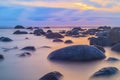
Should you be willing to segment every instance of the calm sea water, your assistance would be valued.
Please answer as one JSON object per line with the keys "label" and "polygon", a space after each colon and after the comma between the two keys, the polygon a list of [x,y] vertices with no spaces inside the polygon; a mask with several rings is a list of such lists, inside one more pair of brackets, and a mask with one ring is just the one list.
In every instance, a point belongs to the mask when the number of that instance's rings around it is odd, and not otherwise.
{"label": "calm sea water", "polygon": [[[47,39],[43,36],[35,36],[31,34],[21,35],[15,35],[11,34],[16,30],[12,29],[0,29],[0,37],[3,36],[9,37],[15,41],[11,42],[7,42],[9,43],[1,42],[0,43],[0,54],[3,54],[5,58],[3,61],[0,61],[0,80],[37,80],[45,74],[52,71],[58,71],[62,73],[64,75],[63,80],[120,80],[119,72],[117,75],[105,78],[106,77],[102,78],[92,79],[90,78],[93,73],[104,67],[110,66],[114,66],[120,69],[120,62],[113,62],[115,63],[108,62],[105,60],[90,62],[83,63],[79,62],[75,63],[65,62],[53,62],[47,59],[48,54],[57,49],[67,46],[78,44],[89,44],[87,37],[78,38],[66,37],[62,40],[66,40],[69,39],[73,40],[74,44],[55,43],[53,43],[51,39]],[[26,46],[34,46],[38,49],[36,51],[32,52],[32,56],[22,58],[17,55],[18,54],[19,54],[25,51],[22,51],[20,49]],[[115,52],[111,51],[110,47],[105,47],[106,53],[105,53],[107,57],[115,57],[120,59],[120,54]],[[11,48],[15,47],[16,46],[19,48],[17,49],[16,49],[8,51],[5,52],[2,48]],[[53,28],[52,30],[54,31],[63,30],[67,30],[70,28]],[[53,48],[40,48],[43,46],[49,46]],[[29,39],[27,40],[24,38],[28,37]],[[29,32],[32,32],[28,30],[26,30]]]}

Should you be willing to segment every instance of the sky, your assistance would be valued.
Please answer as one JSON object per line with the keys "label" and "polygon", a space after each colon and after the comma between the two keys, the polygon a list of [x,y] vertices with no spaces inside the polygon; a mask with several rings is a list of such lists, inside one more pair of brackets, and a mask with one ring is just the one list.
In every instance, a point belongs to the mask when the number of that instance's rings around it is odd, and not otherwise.
{"label": "sky", "polygon": [[0,26],[13,26],[17,25],[32,26],[100,26],[104,25],[115,26],[120,26],[120,0],[0,0]]}

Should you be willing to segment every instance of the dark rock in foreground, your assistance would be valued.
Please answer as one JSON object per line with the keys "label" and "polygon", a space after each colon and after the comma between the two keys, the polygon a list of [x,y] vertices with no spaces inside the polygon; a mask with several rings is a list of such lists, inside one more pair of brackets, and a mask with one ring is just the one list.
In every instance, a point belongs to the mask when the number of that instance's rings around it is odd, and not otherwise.
{"label": "dark rock in foreground", "polygon": [[63,42],[63,40],[59,39],[54,39],[53,42]]}
{"label": "dark rock in foreground", "polygon": [[99,38],[91,37],[93,38],[89,38],[90,42],[90,45],[94,45],[105,46],[112,46],[112,42],[111,39],[110,39],[106,37],[97,37]]}
{"label": "dark rock in foreground", "polygon": [[74,42],[71,40],[67,40],[63,43],[70,44]]}
{"label": "dark rock in foreground", "polygon": [[111,50],[118,52],[120,52],[120,43],[118,43],[112,47]]}
{"label": "dark rock in foreground", "polygon": [[22,31],[18,30],[13,33],[14,34],[28,34],[28,32],[24,31]]}
{"label": "dark rock in foreground", "polygon": [[48,59],[53,60],[55,60],[60,61],[58,60],[63,61],[93,61],[103,59],[106,57],[104,53],[98,49],[92,46],[84,45],[73,45],[75,46],[71,46],[59,49],[54,51],[48,55]]}
{"label": "dark rock in foreground", "polygon": [[13,28],[17,29],[25,29],[25,27],[21,25],[18,25]]}
{"label": "dark rock in foreground", "polygon": [[63,38],[65,37],[58,33],[48,33],[47,35],[46,33],[46,38],[51,38],[49,39],[58,38]]}
{"label": "dark rock in foreground", "polygon": [[21,49],[22,50],[26,50],[31,51],[35,51],[37,49],[33,46],[28,46]]}
{"label": "dark rock in foreground", "polygon": [[4,59],[4,57],[1,53],[0,56],[0,60]]}
{"label": "dark rock in foreground", "polygon": [[92,77],[99,77],[102,76],[100,77],[105,76],[111,76],[115,74],[119,71],[116,67],[106,67],[104,68],[103,68],[98,71],[94,73]]}
{"label": "dark rock in foreground", "polygon": [[13,41],[13,40],[7,37],[0,37],[0,41],[5,42],[9,42]]}
{"label": "dark rock in foreground", "polygon": [[109,61],[113,61],[111,62],[118,61],[119,61],[119,59],[112,57],[110,57],[106,60]]}
{"label": "dark rock in foreground", "polygon": [[101,46],[97,45],[93,45],[100,50],[105,53],[105,49]]}
{"label": "dark rock in foreground", "polygon": [[56,71],[48,73],[39,79],[40,80],[60,80],[60,79],[62,76],[63,75],[59,72]]}

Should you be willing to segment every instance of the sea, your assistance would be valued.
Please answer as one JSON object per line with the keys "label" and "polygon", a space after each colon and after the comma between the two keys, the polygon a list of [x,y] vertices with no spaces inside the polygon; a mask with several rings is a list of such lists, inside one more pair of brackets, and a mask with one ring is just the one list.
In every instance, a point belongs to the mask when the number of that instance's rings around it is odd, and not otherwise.
{"label": "sea", "polygon": [[[0,54],[4,55],[4,60],[1,60],[0,63],[0,80],[38,80],[43,76],[48,73],[53,71],[57,71],[63,74],[62,80],[120,80],[120,74],[119,72],[115,75],[107,77],[102,77],[92,78],[91,76],[97,71],[104,67],[118,67],[116,68],[120,69],[120,61],[114,62],[109,62],[105,60],[109,57],[115,57],[119,59],[120,59],[120,53],[119,53],[112,51],[111,52],[111,47],[104,47],[106,51],[105,53],[106,57],[104,60],[89,62],[59,62],[51,61],[47,58],[49,54],[53,51],[67,46],[76,45],[89,45],[89,41],[88,38],[92,36],[74,38],[76,37],[67,37],[67,36],[61,40],[71,40],[75,43],[71,44],[66,44],[62,42],[52,42],[53,39],[48,39],[44,36],[36,36],[32,34],[28,34],[18,35],[13,34],[14,31],[16,31],[16,29],[0,29],[0,37],[2,37],[2,36],[11,38],[14,41],[10,42],[0,42]],[[21,50],[21,49],[27,46],[35,46],[36,50],[37,51],[28,51],[33,55],[24,57],[19,57],[18,55],[24,52],[26,52]],[[53,32],[57,32],[61,30],[69,30],[72,28],[50,28]],[[23,29],[23,31],[32,32],[34,32],[31,30]],[[52,48],[43,48],[43,46],[49,46]],[[19,47],[15,49],[11,49],[15,47]],[[12,50],[4,50],[8,48]],[[46,31],[49,29],[43,29]],[[26,37],[30,39],[25,39]]]}

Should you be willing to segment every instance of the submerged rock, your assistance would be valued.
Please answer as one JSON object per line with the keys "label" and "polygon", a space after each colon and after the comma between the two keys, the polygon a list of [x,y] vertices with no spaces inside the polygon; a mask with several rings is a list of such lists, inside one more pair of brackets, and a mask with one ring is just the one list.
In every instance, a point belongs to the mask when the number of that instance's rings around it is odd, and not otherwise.
{"label": "submerged rock", "polygon": [[74,42],[71,40],[67,40],[63,43],[70,44]]}
{"label": "submerged rock", "polygon": [[31,51],[35,51],[37,49],[33,46],[28,46],[21,49],[22,50],[26,50]]}
{"label": "submerged rock", "polygon": [[120,52],[120,43],[118,43],[114,45],[111,49],[112,50],[118,52]]}
{"label": "submerged rock", "polygon": [[5,42],[9,42],[13,41],[13,40],[7,37],[0,37],[0,41]]}
{"label": "submerged rock", "polygon": [[53,42],[63,42],[63,40],[59,39],[54,39]]}
{"label": "submerged rock", "polygon": [[4,57],[1,53],[0,56],[0,60],[4,59]]}
{"label": "submerged rock", "polygon": [[19,53],[19,57],[22,57],[31,56],[31,53],[27,52],[25,52],[20,54]]}
{"label": "submerged rock", "polygon": [[48,33],[44,36],[46,36],[46,38],[52,38],[50,39],[55,38],[63,38],[65,37],[58,33]]}
{"label": "submerged rock", "polygon": [[25,27],[21,25],[18,25],[13,28],[17,29],[25,29]]}
{"label": "submerged rock", "polygon": [[24,31],[22,31],[18,30],[13,33],[14,34],[28,34],[28,32]]}
{"label": "submerged rock", "polygon": [[51,72],[46,74],[42,77],[38,80],[61,80],[59,79],[63,76],[62,75],[60,72],[54,71],[55,72]]}
{"label": "submerged rock", "polygon": [[113,43],[112,43],[111,39],[110,39],[106,37],[97,37],[99,38],[91,37],[93,38],[89,38],[90,42],[90,45],[94,45],[105,46],[112,46]]}
{"label": "submerged rock", "polygon": [[103,68],[98,71],[94,73],[92,77],[96,77],[105,76],[110,76],[116,74],[119,70],[115,67],[106,67],[104,68]]}
{"label": "submerged rock", "polygon": [[92,46],[86,45],[73,45],[75,46],[71,46],[59,49],[54,51],[48,55],[48,59],[53,60],[68,61],[93,61],[103,59],[106,57],[104,53],[98,49]]}
{"label": "submerged rock", "polygon": [[49,46],[43,46],[40,48],[52,48]]}
{"label": "submerged rock", "polygon": [[106,60],[109,61],[119,61],[119,59],[112,57],[110,57]]}

